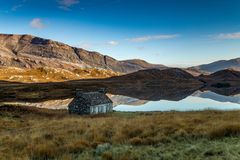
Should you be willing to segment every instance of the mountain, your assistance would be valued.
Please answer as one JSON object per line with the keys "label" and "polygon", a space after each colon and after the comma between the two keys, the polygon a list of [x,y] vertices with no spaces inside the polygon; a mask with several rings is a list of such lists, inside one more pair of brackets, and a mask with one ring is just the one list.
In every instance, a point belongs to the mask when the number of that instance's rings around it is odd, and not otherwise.
{"label": "mountain", "polygon": [[[143,60],[137,59],[119,61],[111,57],[97,53],[99,52],[88,51],[80,48],[72,47],[63,43],[51,40],[33,36],[29,35],[0,34],[0,67],[4,67],[5,70],[8,66],[13,72],[12,68],[33,69],[31,72],[35,72],[34,69],[38,69],[38,68],[51,71],[53,69],[60,70],[56,72],[64,72],[68,71],[73,72],[75,78],[78,78],[78,73],[74,72],[78,69],[81,74],[87,73],[84,75],[80,75],[80,77],[87,77],[94,78],[94,76],[87,76],[89,71],[87,70],[92,68],[99,69],[97,73],[102,71],[106,72],[103,75],[119,75],[119,73],[132,73],[140,70],[153,69],[159,69],[161,70],[169,68],[159,64],[151,64]],[[223,69],[230,68],[240,71],[240,58],[235,58],[237,59],[219,61],[208,64],[191,67],[184,70],[193,75],[198,76],[202,74],[210,74],[216,71],[219,71]],[[69,76],[64,76],[58,80],[69,79]],[[142,72],[138,72],[138,74],[150,74]],[[102,77],[100,72],[100,76],[96,76],[96,78]],[[117,73],[113,74],[112,71]]]}
{"label": "mountain", "polygon": [[88,51],[80,48],[72,47],[63,43],[58,42],[29,35],[0,34],[0,66],[10,67],[27,68],[38,68],[45,67],[56,68],[60,68],[68,70],[83,68],[100,68],[112,70],[116,72],[128,73],[137,71],[143,69],[151,68],[155,67],[160,68],[166,68],[165,66],[159,65],[153,65],[141,60],[137,60],[119,61],[111,57],[101,54],[97,52]]}
{"label": "mountain", "polygon": [[208,64],[201,65],[188,68],[188,70],[195,72],[194,71],[201,73],[211,73],[226,69],[231,69],[229,68],[240,71],[240,58],[235,58],[237,59],[226,60],[222,60],[218,61]]}

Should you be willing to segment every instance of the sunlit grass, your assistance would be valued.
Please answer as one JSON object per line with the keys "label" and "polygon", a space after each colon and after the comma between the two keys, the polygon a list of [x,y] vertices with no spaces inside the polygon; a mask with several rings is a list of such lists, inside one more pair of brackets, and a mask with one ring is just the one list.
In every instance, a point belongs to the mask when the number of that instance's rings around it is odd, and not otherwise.
{"label": "sunlit grass", "polygon": [[120,75],[121,74],[110,70],[104,69],[91,68],[87,69],[81,69],[67,70],[59,68],[55,68],[43,67],[31,69],[25,69],[13,67],[1,67],[0,70],[0,80],[6,80],[6,81],[31,83],[36,82],[61,82],[71,80],[90,79],[97,78],[101,79],[102,78],[106,78]]}

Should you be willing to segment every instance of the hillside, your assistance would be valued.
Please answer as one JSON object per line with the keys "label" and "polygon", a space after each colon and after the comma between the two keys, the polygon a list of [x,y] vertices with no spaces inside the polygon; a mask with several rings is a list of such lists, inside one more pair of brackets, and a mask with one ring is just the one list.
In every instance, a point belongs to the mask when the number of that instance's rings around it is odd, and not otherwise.
{"label": "hillside", "polygon": [[118,77],[114,77],[111,79],[126,80],[169,80],[174,79],[174,80],[178,79],[193,80],[196,78],[189,73],[181,69],[175,68],[171,68],[169,69],[160,70],[158,69],[153,69],[141,70],[137,72],[120,76]]}
{"label": "hillside", "polygon": [[165,69],[169,68],[165,66],[160,64],[152,64],[140,59],[133,59],[129,60],[121,61],[122,62],[133,66],[137,66],[135,67],[139,69],[137,70],[147,69],[151,69],[155,68],[160,69]]}
{"label": "hillside", "polygon": [[201,75],[198,77],[200,81],[205,82],[207,85],[208,86],[219,88],[223,88],[234,87],[234,90],[238,90],[240,86],[240,72],[232,69],[227,69],[223,70],[213,73],[209,75]]}
{"label": "hillside", "polygon": [[[128,73],[137,71],[143,69],[151,68],[155,66],[144,61],[139,60],[139,61],[134,60],[126,61],[119,61],[111,57],[101,54],[97,52],[88,51],[80,48],[72,47],[68,45],[58,42],[29,35],[20,35],[4,34],[0,34],[0,66],[10,67],[27,68],[38,68],[45,67],[66,69],[67,70],[93,68],[98,68],[112,70],[116,72]],[[164,67],[160,65],[156,66]]]}
{"label": "hillside", "polygon": [[214,73],[208,76],[209,77],[215,79],[231,80],[236,79],[240,79],[240,72],[232,69],[224,69],[226,70],[222,70]]}
{"label": "hillside", "polygon": [[71,80],[83,79],[102,78],[106,78],[119,75],[119,73],[104,69],[98,69],[94,68],[90,69],[79,69],[71,70],[73,71],[57,68],[50,68],[46,67],[38,68],[30,68],[26,69],[11,67],[4,67],[0,68],[0,80],[3,80],[17,82],[57,82]]}
{"label": "hillside", "polygon": [[201,65],[188,68],[188,70],[193,71],[197,71],[202,73],[206,72],[204,73],[211,73],[226,69],[232,69],[240,71],[240,58],[235,58],[237,59],[226,60],[222,60],[218,61],[208,64]]}
{"label": "hillside", "polygon": [[226,69],[224,70],[223,70],[213,73],[209,75],[201,75],[200,77],[211,79],[216,80],[214,81],[221,80],[240,80],[240,72],[233,69]]}

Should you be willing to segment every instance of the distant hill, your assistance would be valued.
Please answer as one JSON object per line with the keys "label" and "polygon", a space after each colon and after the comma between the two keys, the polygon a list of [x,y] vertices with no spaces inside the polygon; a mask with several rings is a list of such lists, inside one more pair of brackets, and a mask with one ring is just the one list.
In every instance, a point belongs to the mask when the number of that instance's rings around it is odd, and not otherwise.
{"label": "distant hill", "polygon": [[222,60],[218,61],[208,64],[201,65],[188,68],[189,71],[203,73],[211,73],[226,69],[233,69],[239,71],[240,71],[240,58],[235,58],[237,59],[226,60]]}
{"label": "distant hill", "polygon": [[162,65],[153,65],[141,60],[137,60],[119,61],[111,57],[101,54],[97,52],[88,51],[80,48],[72,47],[63,43],[58,42],[29,35],[0,34],[0,66],[10,67],[27,68],[38,68],[45,67],[66,69],[67,70],[93,68],[98,68],[112,70],[116,72],[129,73],[137,71],[141,69],[146,69],[155,67],[160,68],[167,68]]}
{"label": "distant hill", "polygon": [[161,70],[157,69],[152,69],[142,70],[132,73],[124,75],[117,77],[112,77],[112,79],[125,80],[168,80],[175,79],[173,80],[180,79],[191,80],[195,79],[195,77],[189,73],[181,69],[175,68],[170,68],[168,69]]}
{"label": "distant hill", "polygon": [[201,75],[198,77],[200,81],[205,82],[206,85],[209,86],[219,88],[235,87],[235,90],[240,89],[240,72],[232,69],[227,69],[223,70],[213,73],[209,75]]}
{"label": "distant hill", "polygon": [[153,68],[158,69],[162,69],[160,70],[165,69],[169,68],[165,66],[160,64],[152,64],[140,59],[132,59],[130,60],[125,60],[120,62],[122,62],[129,65],[136,66],[136,69],[140,70],[147,69],[155,69]]}
{"label": "distant hill", "polygon": [[211,78],[209,79],[220,80],[240,80],[240,72],[232,69],[226,69],[224,70],[218,71],[209,75],[205,75],[205,76],[203,75],[199,77]]}

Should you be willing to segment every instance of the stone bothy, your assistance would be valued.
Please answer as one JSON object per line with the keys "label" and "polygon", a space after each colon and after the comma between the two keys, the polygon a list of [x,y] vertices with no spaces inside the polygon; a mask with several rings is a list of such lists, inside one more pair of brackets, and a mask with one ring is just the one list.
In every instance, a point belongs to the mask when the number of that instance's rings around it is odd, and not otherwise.
{"label": "stone bothy", "polygon": [[83,115],[84,114],[94,114],[111,112],[113,107],[113,102],[106,96],[106,92],[103,90],[96,91],[92,92],[84,92],[80,90],[77,90],[76,95],[76,96],[73,100],[69,105],[68,107],[69,111],[69,113],[79,114]]}

